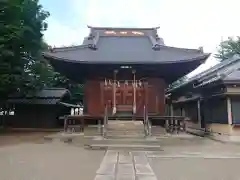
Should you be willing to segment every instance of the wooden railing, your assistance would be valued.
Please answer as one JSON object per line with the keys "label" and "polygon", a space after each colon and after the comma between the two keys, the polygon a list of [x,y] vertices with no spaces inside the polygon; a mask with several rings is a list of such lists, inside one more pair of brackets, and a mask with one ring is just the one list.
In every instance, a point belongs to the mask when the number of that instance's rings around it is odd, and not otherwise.
{"label": "wooden railing", "polygon": [[185,131],[185,121],[186,117],[184,116],[170,116],[154,115],[150,115],[151,116],[149,118],[153,121],[163,121],[165,122],[165,126],[166,132],[171,133],[175,132],[177,133],[181,131]]}

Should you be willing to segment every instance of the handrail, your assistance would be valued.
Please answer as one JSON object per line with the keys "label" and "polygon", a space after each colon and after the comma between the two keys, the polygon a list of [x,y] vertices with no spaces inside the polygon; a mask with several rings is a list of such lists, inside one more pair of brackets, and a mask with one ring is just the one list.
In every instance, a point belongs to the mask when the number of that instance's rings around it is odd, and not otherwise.
{"label": "handrail", "polygon": [[148,136],[152,136],[152,126],[151,122],[148,117],[148,114],[146,114],[146,117],[148,125]]}
{"label": "handrail", "polygon": [[107,131],[108,117],[108,107],[109,106],[105,105],[104,118],[103,131],[103,136],[105,137],[107,135]]}
{"label": "handrail", "polygon": [[144,106],[144,125],[145,135],[147,136],[151,136],[152,134],[152,129],[151,131],[152,127],[152,126],[148,116],[147,109],[145,105]]}
{"label": "handrail", "polygon": [[146,120],[146,108],[144,104],[143,118],[144,128],[145,136],[149,135],[148,134],[148,129],[146,125],[147,125]]}

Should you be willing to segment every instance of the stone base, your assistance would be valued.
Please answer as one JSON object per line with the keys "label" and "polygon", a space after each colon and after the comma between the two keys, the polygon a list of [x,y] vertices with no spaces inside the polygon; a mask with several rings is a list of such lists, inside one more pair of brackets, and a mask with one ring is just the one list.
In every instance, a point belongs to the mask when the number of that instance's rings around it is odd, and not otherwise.
{"label": "stone base", "polygon": [[190,121],[187,121],[186,124],[186,130],[188,133],[200,136],[204,136],[205,134],[205,133],[204,129],[202,129],[200,124],[199,123],[195,123]]}
{"label": "stone base", "polygon": [[236,127],[233,126],[235,125],[223,124],[207,124],[206,127],[206,131],[203,130],[205,129],[189,127],[186,128],[187,132],[198,135],[203,136],[207,136],[211,138],[212,139],[217,140],[223,142],[240,142],[240,129]]}
{"label": "stone base", "polygon": [[211,135],[209,136],[211,139],[227,143],[227,142],[240,143],[240,136],[225,135],[218,135],[214,134],[216,135]]}
{"label": "stone base", "polygon": [[240,136],[240,128],[238,126],[226,124],[207,124],[206,127],[207,131],[211,132],[212,133],[221,135],[236,136]]}

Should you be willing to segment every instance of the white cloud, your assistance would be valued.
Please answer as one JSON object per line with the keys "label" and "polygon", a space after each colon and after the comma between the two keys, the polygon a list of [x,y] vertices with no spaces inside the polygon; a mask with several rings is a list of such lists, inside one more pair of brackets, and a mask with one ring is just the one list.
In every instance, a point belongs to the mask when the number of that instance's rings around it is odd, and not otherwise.
{"label": "white cloud", "polygon": [[[70,27],[63,26],[64,31],[69,31],[71,36],[76,35],[76,37],[69,40],[75,43],[75,38],[80,39],[85,35],[87,30],[86,27],[87,24],[95,26],[121,26],[146,27],[161,26],[159,33],[165,40],[168,45],[184,47],[195,48],[202,46],[208,51],[213,51],[219,43],[222,37],[238,35],[240,28],[240,24],[238,23],[238,5],[237,0],[210,0],[212,1],[204,0],[199,1],[185,0],[123,0],[69,0],[72,5],[72,10],[76,14],[75,18],[79,26],[78,33],[71,33],[77,31]],[[62,25],[61,20],[55,21],[55,24],[49,23],[54,28]],[[85,34],[81,34],[79,30],[79,29],[85,28]],[[59,33],[58,30],[52,30],[51,34],[55,32],[55,37]],[[57,41],[61,39],[63,35],[60,35]]]}
{"label": "white cloud", "polygon": [[50,18],[48,22],[49,27],[48,28],[47,32],[46,32],[44,37],[48,44],[53,46],[57,46],[57,47],[65,45],[65,46],[75,44],[79,44],[81,39],[81,35],[80,37],[79,34],[78,30],[75,30],[70,27],[64,25],[52,18]]}
{"label": "white cloud", "polygon": [[[49,29],[46,35],[46,39],[50,44],[61,45],[68,45],[80,42],[87,33],[88,31],[85,25],[100,26],[112,26],[141,27],[149,27],[160,26],[159,35],[164,38],[166,44],[172,46],[191,48],[198,48],[199,46],[203,46],[205,51],[214,53],[222,38],[225,39],[229,36],[235,36],[239,34],[240,30],[240,25],[238,22],[238,0],[187,0],[103,0],[69,0],[72,4],[72,9],[68,11],[74,11],[75,15],[76,23],[73,27],[62,25],[61,20],[51,19],[49,23]],[[204,69],[209,67],[216,63],[216,60],[208,60],[205,66],[201,66],[199,70]],[[77,30],[73,28],[77,26]]]}

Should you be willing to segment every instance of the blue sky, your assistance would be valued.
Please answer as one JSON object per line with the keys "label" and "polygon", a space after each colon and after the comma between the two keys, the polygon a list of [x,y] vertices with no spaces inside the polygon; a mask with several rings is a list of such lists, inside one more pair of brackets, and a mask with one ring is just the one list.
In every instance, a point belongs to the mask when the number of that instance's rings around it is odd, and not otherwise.
{"label": "blue sky", "polygon": [[[239,16],[238,9],[239,5],[238,0],[39,0],[45,9],[49,11],[51,15],[48,19],[49,28],[45,33],[45,39],[51,46],[64,46],[81,44],[82,40],[88,33],[87,25],[98,26],[105,26],[140,27],[153,27],[160,26],[159,35],[164,38],[166,45],[188,48],[196,48],[203,46],[205,51],[214,53],[218,44],[220,43],[221,39],[225,39],[229,36],[233,36],[240,35],[240,26],[238,18]],[[204,66],[203,69],[217,63],[213,60],[209,60],[207,66]]]}

